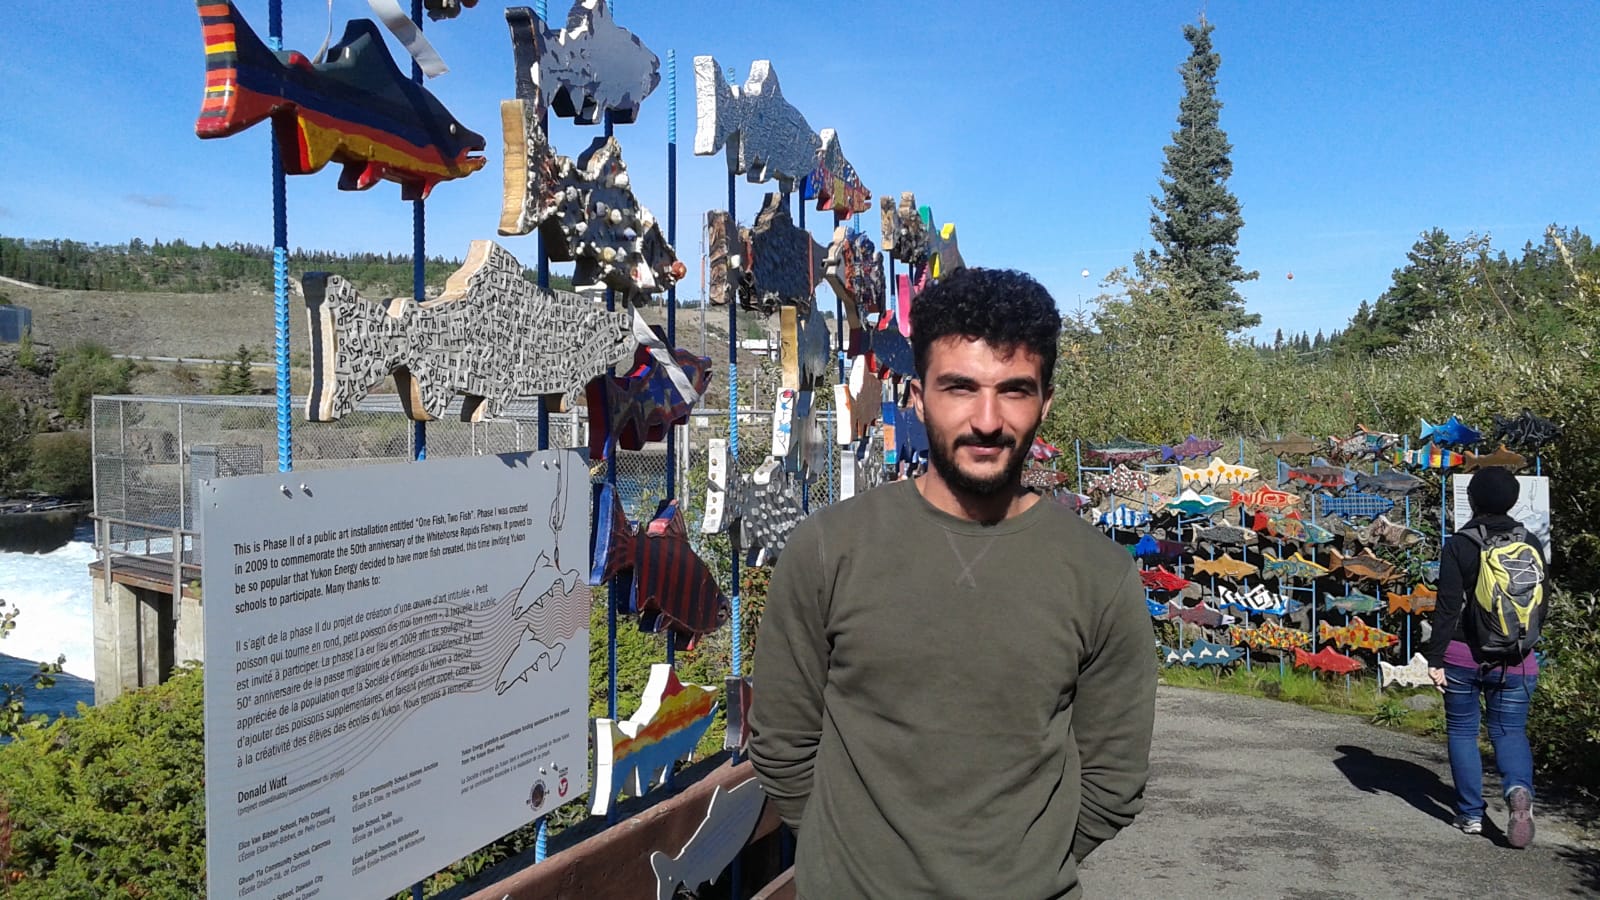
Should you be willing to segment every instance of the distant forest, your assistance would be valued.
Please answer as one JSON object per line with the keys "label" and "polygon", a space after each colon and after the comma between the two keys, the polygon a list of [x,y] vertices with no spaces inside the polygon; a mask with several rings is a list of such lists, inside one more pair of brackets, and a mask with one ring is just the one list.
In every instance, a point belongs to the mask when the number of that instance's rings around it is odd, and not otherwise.
{"label": "distant forest", "polygon": [[[240,243],[192,245],[181,239],[148,242],[136,237],[125,244],[105,245],[60,239],[29,239],[0,236],[0,275],[59,289],[135,292],[212,293],[253,287],[270,288],[272,281],[272,250],[267,246]],[[330,271],[347,278],[368,294],[409,295],[414,272],[410,255],[366,253],[344,254],[297,248],[290,253],[288,263],[292,278],[308,271]],[[432,256],[425,263],[425,284],[436,292],[460,265],[462,260]],[[569,290],[571,281],[560,276],[552,277],[553,286]],[[535,273],[527,268],[524,275],[533,281]]]}

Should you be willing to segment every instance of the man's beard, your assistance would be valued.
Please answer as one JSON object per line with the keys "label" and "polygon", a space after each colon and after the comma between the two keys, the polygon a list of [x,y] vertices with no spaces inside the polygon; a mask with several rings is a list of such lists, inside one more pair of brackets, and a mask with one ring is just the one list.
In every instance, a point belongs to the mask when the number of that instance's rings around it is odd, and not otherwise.
{"label": "man's beard", "polygon": [[[1026,461],[1026,454],[1018,450],[1018,440],[1003,435],[992,440],[968,433],[955,438],[953,442],[947,442],[942,434],[929,427],[929,446],[930,462],[941,478],[954,493],[983,498],[991,497],[1020,483],[1020,473]],[[986,477],[973,476],[962,470],[956,458],[961,446],[994,447],[1010,448],[1011,453],[1008,463],[1001,471]],[[1024,443],[1031,447],[1033,431],[1025,437]]]}

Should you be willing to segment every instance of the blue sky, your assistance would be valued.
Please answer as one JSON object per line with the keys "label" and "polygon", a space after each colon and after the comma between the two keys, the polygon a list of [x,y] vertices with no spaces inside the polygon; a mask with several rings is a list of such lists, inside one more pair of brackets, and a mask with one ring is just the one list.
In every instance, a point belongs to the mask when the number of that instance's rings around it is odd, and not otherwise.
{"label": "blue sky", "polygon": [[[711,3],[619,1],[614,14],[663,59],[678,51],[679,248],[696,271],[699,215],[726,203],[723,159],[693,157],[693,55],[711,54],[744,76],[752,59],[771,58],[785,93],[816,129],[832,126],[867,185],[879,196],[912,189],[940,221],[956,223],[968,264],[1017,267],[1041,278],[1066,312],[1099,293],[1098,279],[1148,244],[1149,205],[1182,92],[1176,69],[1189,51],[1180,28],[1198,15],[1197,2],[1018,2],[1002,6],[941,0],[796,4],[765,0]],[[1221,55],[1222,123],[1235,146],[1232,188],[1244,206],[1240,261],[1262,277],[1241,287],[1249,308],[1265,317],[1260,333],[1339,328],[1361,300],[1380,294],[1421,230],[1490,234],[1496,247],[1514,251],[1552,222],[1600,231],[1594,110],[1600,107],[1600,11],[1588,0],[1545,3],[1429,2],[1205,3]],[[131,237],[271,243],[268,127],[203,142],[192,134],[205,71],[198,18],[191,3],[115,0],[86,15],[65,15],[51,4],[10,4],[0,31],[0,151],[7,173],[0,197],[0,234],[120,243]],[[425,26],[452,71],[428,84],[457,117],[487,137],[489,165],[467,179],[439,185],[428,205],[428,252],[461,257],[473,238],[493,238],[499,207],[498,101],[513,95],[509,37],[499,4],[485,0],[454,20]],[[363,193],[339,193],[333,168],[289,181],[290,244],[343,251],[410,252],[410,210],[390,183]],[[658,216],[666,216],[666,83],[646,101],[638,123],[617,129],[636,189]],[[285,0],[285,46],[311,54],[324,38],[327,8],[320,0]],[[551,136],[558,151],[575,156],[597,131],[557,122]],[[741,181],[737,208],[748,223],[766,188]],[[335,38],[344,19],[370,15],[364,1],[334,0]],[[244,16],[265,36],[266,0],[243,0]],[[531,263],[533,238],[507,238],[506,248]],[[826,241],[826,216],[809,216],[815,234]],[[679,296],[698,296],[698,278],[691,273]],[[564,17],[565,3],[552,0],[551,18]]]}

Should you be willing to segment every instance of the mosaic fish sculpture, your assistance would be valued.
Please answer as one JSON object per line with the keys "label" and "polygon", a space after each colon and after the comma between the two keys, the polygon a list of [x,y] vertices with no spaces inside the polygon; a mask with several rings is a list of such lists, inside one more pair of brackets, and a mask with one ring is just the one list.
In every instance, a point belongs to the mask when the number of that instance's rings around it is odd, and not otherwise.
{"label": "mosaic fish sculpture", "polygon": [[1420,440],[1448,446],[1461,446],[1478,444],[1482,439],[1481,433],[1460,421],[1456,415],[1451,415],[1447,421],[1441,424],[1434,425],[1421,418]]}
{"label": "mosaic fish sculpture", "polygon": [[1357,425],[1357,433],[1347,438],[1330,438],[1330,455],[1337,459],[1350,459],[1366,456],[1375,458],[1394,447],[1401,439],[1398,434],[1367,430],[1363,425]]}
{"label": "mosaic fish sculpture", "polygon": [[1229,507],[1229,501],[1209,494],[1201,494],[1191,488],[1186,488],[1178,497],[1160,504],[1163,509],[1191,516],[1211,516]]}
{"label": "mosaic fish sculpture", "polygon": [[1260,614],[1282,616],[1296,612],[1303,606],[1299,601],[1279,595],[1267,590],[1263,585],[1256,585],[1247,590],[1235,590],[1225,586],[1218,586],[1216,592],[1219,599],[1218,606],[1222,609],[1235,609],[1246,614]]}
{"label": "mosaic fish sculpture", "polygon": [[1386,470],[1375,474],[1359,473],[1355,477],[1355,487],[1360,491],[1398,496],[1405,496],[1423,485],[1422,479],[1408,473],[1394,470]]}
{"label": "mosaic fish sculpture", "polygon": [[1377,629],[1357,617],[1345,626],[1332,626],[1326,621],[1319,622],[1318,636],[1320,641],[1331,642],[1351,649],[1379,650],[1398,644],[1399,636]]}
{"label": "mosaic fish sculpture", "polygon": [[1493,438],[1504,443],[1535,451],[1552,442],[1560,436],[1561,428],[1550,420],[1534,414],[1525,407],[1517,416],[1511,417],[1493,416],[1494,425]]}
{"label": "mosaic fish sculpture", "polygon": [[1226,615],[1219,610],[1208,605],[1203,602],[1193,607],[1186,607],[1175,601],[1168,601],[1162,613],[1158,617],[1193,625],[1207,627],[1219,627],[1234,618]]}
{"label": "mosaic fish sculpture", "polygon": [[1170,592],[1182,591],[1193,583],[1160,565],[1153,569],[1140,569],[1139,576],[1142,584],[1148,589]]}
{"label": "mosaic fish sculpture", "polygon": [[1264,512],[1259,512],[1252,518],[1252,527],[1255,531],[1281,541],[1289,541],[1313,546],[1331,543],[1335,540],[1335,535],[1328,529],[1315,523],[1303,520],[1298,513],[1292,511],[1284,516],[1271,516]]}
{"label": "mosaic fish sculpture", "polygon": [[1354,517],[1371,518],[1384,514],[1395,506],[1394,501],[1380,494],[1372,494],[1352,490],[1337,496],[1331,496],[1320,493],[1316,495],[1321,518],[1336,517],[1350,518]]}
{"label": "mosaic fish sculpture", "polygon": [[464,127],[435,96],[396,67],[374,22],[352,19],[321,64],[296,51],[273,52],[258,38],[233,3],[198,0],[206,57],[205,96],[194,129],[202,139],[229,137],[269,118],[286,174],[312,174],[334,161],[343,166],[338,185],[341,190],[366,190],[384,179],[401,184],[403,200],[425,199],[437,183],[467,176],[484,166],[484,137]]}
{"label": "mosaic fish sculpture", "polygon": [[1403,579],[1403,572],[1392,564],[1377,557],[1369,549],[1352,556],[1343,556],[1336,550],[1330,551],[1329,573],[1339,574],[1348,579],[1368,580],[1381,584],[1387,584]]}
{"label": "mosaic fish sculpture", "polygon": [[1314,461],[1311,465],[1300,467],[1286,467],[1281,470],[1280,480],[1297,480],[1316,488],[1328,490],[1339,490],[1354,483],[1356,473],[1343,467],[1329,465],[1324,461]]}
{"label": "mosaic fish sculpture", "polygon": [[[577,0],[569,10],[565,26],[558,30],[544,26],[539,36],[539,78],[554,113],[582,125],[599,125],[608,114],[614,124],[633,124],[644,99],[660,85],[660,59],[634,34],[616,24],[604,0]],[[507,9],[508,24],[525,7]]]}
{"label": "mosaic fish sculpture", "polygon": [[887,289],[882,255],[866,233],[841,225],[836,227],[824,261],[823,276],[844,307],[850,331],[857,332],[865,328],[867,317],[883,312]]}
{"label": "mosaic fish sculpture", "polygon": [[736,508],[741,511],[742,545],[750,549],[752,557],[760,564],[769,565],[776,562],[793,531],[805,517],[800,483],[793,473],[784,471],[780,460],[771,460],[752,472],[740,474],[735,489],[737,493]]}
{"label": "mosaic fish sculpture", "polygon": [[1052,491],[1064,487],[1073,481],[1073,477],[1070,473],[1051,469],[1035,465],[1028,465],[1023,470],[1021,475],[1023,486],[1046,491]]}
{"label": "mosaic fish sculpture", "polygon": [[909,265],[923,265],[927,259],[929,252],[929,236],[921,216],[917,212],[917,206],[912,192],[904,192],[899,199],[899,204],[892,196],[881,196],[879,200],[882,243],[885,252],[894,259]]}
{"label": "mosaic fish sculpture", "polygon": [[810,200],[815,199],[817,211],[832,211],[836,223],[854,214],[870,212],[872,193],[862,182],[855,169],[845,157],[834,129],[824,128],[818,135],[820,143],[814,169],[806,178],[802,189],[803,199]]}
{"label": "mosaic fish sculpture", "polygon": [[1175,445],[1160,445],[1162,462],[1176,462],[1184,460],[1205,458],[1218,450],[1223,446],[1223,442],[1218,440],[1202,439],[1191,433],[1183,443]]}
{"label": "mosaic fish sculpture", "polygon": [[1243,653],[1236,649],[1202,639],[1198,639],[1186,649],[1166,648],[1165,661],[1168,665],[1179,664],[1198,667],[1205,666],[1220,666],[1230,664],[1243,658]]}
{"label": "mosaic fish sculpture", "polygon": [[650,632],[669,631],[677,649],[693,649],[699,637],[717,630],[729,616],[729,604],[712,573],[692,549],[676,500],[664,502],[651,519],[635,528],[628,519],[613,485],[603,484],[596,505],[595,543],[589,584],[601,585],[613,578],[623,579],[613,597],[619,612],[638,614],[640,630]]}
{"label": "mosaic fish sculpture", "polygon": [[1387,597],[1388,601],[1388,610],[1391,614],[1404,613],[1420,614],[1430,612],[1435,609],[1438,597],[1437,592],[1423,584],[1417,584],[1409,594],[1388,593]]}
{"label": "mosaic fish sculpture", "polygon": [[1258,534],[1253,530],[1225,524],[1213,525],[1203,527],[1196,523],[1195,528],[1195,539],[1213,544],[1244,547],[1254,544],[1258,541]]}
{"label": "mosaic fish sculpture", "polygon": [[1313,654],[1300,649],[1294,651],[1294,666],[1322,670],[1335,674],[1349,674],[1360,670],[1362,664],[1357,660],[1338,653],[1330,647],[1325,647]]}
{"label": "mosaic fish sculpture", "polygon": [[1503,442],[1495,451],[1485,454],[1475,454],[1470,451],[1463,452],[1463,472],[1471,472],[1481,468],[1500,466],[1515,472],[1527,466],[1528,460],[1523,455],[1509,449]]}
{"label": "mosaic fish sculpture", "polygon": [[1383,602],[1376,597],[1363,594],[1350,590],[1345,596],[1339,597],[1327,595],[1324,602],[1324,610],[1338,611],[1353,615],[1373,613],[1383,609]]}
{"label": "mosaic fish sculpture", "polygon": [[1431,686],[1432,682],[1427,661],[1423,654],[1416,652],[1405,665],[1395,665],[1382,660],[1378,661],[1380,686],[1386,688],[1393,686],[1425,687]]}
{"label": "mosaic fish sculpture", "polygon": [[1262,441],[1260,445],[1262,449],[1277,456],[1296,455],[1306,455],[1315,452],[1321,445],[1314,439],[1309,437],[1297,435],[1292,435],[1282,438]]}
{"label": "mosaic fish sculpture", "polygon": [[1286,559],[1280,559],[1267,551],[1263,551],[1263,562],[1261,568],[1261,574],[1264,579],[1283,581],[1308,581],[1329,574],[1327,569],[1305,558],[1298,552]]}
{"label": "mosaic fish sculpture", "polygon": [[1096,518],[1096,523],[1102,527],[1129,528],[1134,528],[1142,526],[1148,523],[1151,517],[1147,510],[1135,509],[1124,504],[1120,504],[1109,511],[1103,512]]}
{"label": "mosaic fish sculpture", "polygon": [[1226,554],[1214,559],[1195,558],[1191,566],[1194,575],[1212,575],[1236,581],[1259,573],[1259,567]]}
{"label": "mosaic fish sculpture", "polygon": [[424,422],[442,417],[454,396],[464,395],[460,416],[467,422],[497,417],[514,398],[542,396],[561,406],[574,406],[588,383],[612,365],[627,362],[637,345],[627,312],[608,312],[587,298],[567,292],[542,290],[522,276],[523,266],[507,250],[489,241],[474,241],[462,266],[449,277],[439,298],[418,304],[407,297],[380,302],[365,299],[345,278],[325,273],[307,273],[302,282],[309,323],[312,382],[306,398],[307,421],[332,422],[353,411],[373,387],[392,374],[406,416]]}
{"label": "mosaic fish sculpture", "polygon": [[1128,463],[1137,462],[1159,456],[1160,446],[1134,441],[1123,436],[1119,436],[1101,445],[1090,443],[1085,446],[1084,455],[1091,459],[1104,460],[1107,464]]}
{"label": "mosaic fish sculpture", "polygon": [[827,249],[815,241],[808,230],[797,227],[789,213],[785,195],[769,191],[746,239],[749,259],[744,263],[747,276],[740,281],[739,292],[742,309],[771,314],[781,305],[793,305],[806,313],[811,309],[815,286],[823,281]]}
{"label": "mosaic fish sculpture", "polygon": [[1346,524],[1344,533],[1366,546],[1375,546],[1381,544],[1406,549],[1419,545],[1426,539],[1421,532],[1406,527],[1380,515],[1370,523],[1359,528]]}
{"label": "mosaic fish sculpture", "polygon": [[1119,464],[1109,472],[1100,473],[1089,479],[1087,486],[1089,494],[1130,495],[1146,490],[1149,485],[1149,477],[1145,472],[1131,469],[1123,464]]}
{"label": "mosaic fish sculpture", "polygon": [[770,60],[756,60],[743,87],[731,86],[723,74],[725,70],[713,56],[696,56],[693,60],[697,98],[694,155],[711,156],[725,148],[729,173],[744,174],[752,184],[777,179],[781,194],[791,193],[796,183],[814,171],[821,140],[804,117],[783,95]]}
{"label": "mosaic fish sculpture", "polygon": [[1309,632],[1288,628],[1269,620],[1255,627],[1243,626],[1230,627],[1228,633],[1231,644],[1248,646],[1256,650],[1290,650],[1298,648],[1310,648],[1312,644],[1312,636]]}
{"label": "mosaic fish sculpture", "polygon": [[1257,476],[1259,471],[1253,468],[1227,462],[1218,457],[1214,457],[1209,466],[1203,469],[1192,469],[1180,465],[1178,469],[1182,486],[1196,488],[1222,486],[1233,484],[1241,484]]}
{"label": "mosaic fish sculpture", "polygon": [[1395,451],[1390,461],[1396,465],[1404,465],[1416,468],[1441,470],[1457,467],[1466,461],[1462,453],[1450,450],[1429,442],[1422,447],[1404,451]]}
{"label": "mosaic fish sculpture", "polygon": [[1251,511],[1264,509],[1285,510],[1299,505],[1302,499],[1299,495],[1267,486],[1263,486],[1249,492],[1232,491],[1229,502],[1230,506],[1239,506]]}

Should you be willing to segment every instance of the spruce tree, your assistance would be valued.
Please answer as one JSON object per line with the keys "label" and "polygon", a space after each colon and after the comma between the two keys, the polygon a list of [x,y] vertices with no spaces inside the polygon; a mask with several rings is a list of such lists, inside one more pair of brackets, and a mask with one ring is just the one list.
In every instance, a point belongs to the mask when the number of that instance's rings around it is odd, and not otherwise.
{"label": "spruce tree", "polygon": [[1211,44],[1212,25],[1202,16],[1198,25],[1185,25],[1184,34],[1193,51],[1179,69],[1185,88],[1172,143],[1166,146],[1160,197],[1152,196],[1151,234],[1159,246],[1149,252],[1146,265],[1167,276],[1159,280],[1186,293],[1200,311],[1213,315],[1227,334],[1260,324],[1260,314],[1249,314],[1234,284],[1258,278],[1259,272],[1243,270],[1237,263],[1237,236],[1244,223],[1239,202],[1226,185],[1232,173],[1231,144],[1218,121],[1222,104],[1217,95],[1217,75],[1221,61]]}

